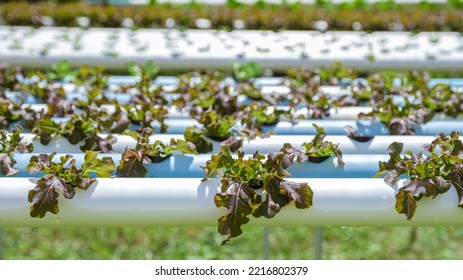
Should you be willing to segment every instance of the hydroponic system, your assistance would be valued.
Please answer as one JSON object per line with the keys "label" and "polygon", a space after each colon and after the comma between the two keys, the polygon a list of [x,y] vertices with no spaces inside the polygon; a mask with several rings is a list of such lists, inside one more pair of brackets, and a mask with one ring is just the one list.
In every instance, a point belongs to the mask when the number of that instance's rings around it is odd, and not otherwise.
{"label": "hydroponic system", "polygon": [[[311,7],[327,12],[307,18],[311,28],[307,30],[305,21],[292,19],[290,11],[297,15],[308,12],[303,4],[228,4],[222,9],[235,10],[235,19],[222,14],[202,14],[204,9],[217,12],[217,6],[186,6],[205,17],[184,19],[181,15],[184,7],[159,6],[167,19],[147,8],[137,16],[130,17],[135,8],[78,4],[43,6],[0,5],[1,26],[0,31],[0,171],[0,226],[185,226],[217,226],[225,244],[242,233],[243,225],[266,226],[418,226],[463,225],[463,144],[459,136],[463,128],[463,80],[459,76],[463,62],[463,41],[456,18],[461,11],[458,1],[425,5],[390,3],[331,4],[321,1]],[[390,15],[395,21],[354,21],[346,31],[348,21],[328,21],[334,15],[373,11]],[[421,15],[439,13],[443,18],[438,25],[416,20],[413,25],[400,15],[409,8]],[[288,16],[275,24],[285,30],[276,31],[265,19],[276,14]],[[238,17],[257,10],[256,19]],[[80,17],[65,12],[82,9]],[[22,26],[27,18],[30,26]]]}

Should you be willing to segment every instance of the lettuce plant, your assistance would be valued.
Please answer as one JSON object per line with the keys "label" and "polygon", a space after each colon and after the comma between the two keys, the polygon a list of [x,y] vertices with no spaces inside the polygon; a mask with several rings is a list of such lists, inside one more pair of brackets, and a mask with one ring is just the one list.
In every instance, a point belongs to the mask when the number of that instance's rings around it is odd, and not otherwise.
{"label": "lettuce plant", "polygon": [[443,112],[447,115],[455,118],[463,112],[463,97],[458,93],[453,91],[449,85],[443,84],[437,84],[429,90],[419,96],[422,100],[422,104],[436,112]]}
{"label": "lettuce plant", "polygon": [[395,142],[389,146],[388,151],[390,158],[387,162],[379,162],[379,170],[375,177],[386,174],[384,179],[387,184],[392,186],[396,184],[400,176],[406,175],[409,179],[405,185],[399,189],[396,195],[396,211],[401,214],[405,214],[408,220],[412,219],[415,214],[417,207],[417,202],[424,197],[429,197],[433,198],[448,191],[451,187],[455,188],[458,195],[458,200],[457,205],[463,208],[463,144],[459,137],[459,133],[454,131],[450,135],[438,134],[432,143],[424,146],[425,151],[430,154],[426,156],[421,153],[414,154],[410,151],[405,152],[405,155],[401,156],[403,149],[403,143]]}
{"label": "lettuce plant", "polygon": [[264,70],[262,66],[257,63],[253,61],[252,61],[244,63],[236,62],[235,61],[232,65],[234,75],[236,79],[241,81],[245,80],[249,80],[253,78],[255,78],[262,75]]}
{"label": "lettuce plant", "polygon": [[209,111],[204,112],[202,116],[197,119],[203,126],[199,128],[195,126],[191,127],[187,127],[184,134],[185,140],[190,142],[196,145],[196,150],[200,153],[206,153],[212,151],[212,144],[208,138],[219,141],[223,141],[227,139],[231,136],[236,136],[237,132],[238,133],[236,129],[234,129],[235,123],[235,118],[232,116],[220,116],[214,111],[209,110]]}
{"label": "lettuce plant", "polygon": [[70,155],[62,156],[58,162],[52,161],[57,153],[47,154],[41,154],[37,156],[32,156],[29,163],[25,168],[32,174],[40,172],[46,173],[38,180],[34,189],[29,191],[28,200],[31,204],[30,211],[30,216],[33,217],[43,218],[47,212],[58,214],[59,210],[58,199],[59,195],[58,191],[61,192],[66,199],[73,199],[77,189],[87,190],[96,180],[90,177],[94,174],[100,178],[105,178],[110,177],[111,173],[115,170],[115,165],[111,157],[107,157],[97,158],[99,152],[90,151],[86,151],[83,164],[80,169],[76,165],[76,160]]}
{"label": "lettuce plant", "polygon": [[27,152],[31,153],[34,149],[33,143],[28,144],[21,141],[23,139],[20,135],[23,128],[19,127],[15,129],[11,129],[11,134],[4,130],[0,130],[0,169],[1,173],[5,176],[11,176],[20,171],[13,167],[16,162],[13,155],[17,152],[25,153]]}
{"label": "lettuce plant", "polygon": [[338,164],[339,167],[343,167],[345,163],[342,158],[342,152],[339,148],[339,144],[335,144],[329,141],[325,141],[326,134],[324,128],[320,127],[315,124],[313,124],[316,130],[316,134],[310,142],[305,142],[301,144],[305,149],[305,155],[310,158],[321,158],[328,157],[334,154],[337,158]]}
{"label": "lettuce plant", "polygon": [[269,106],[265,105],[255,102],[248,106],[243,106],[240,108],[241,110],[235,113],[237,120],[250,131],[255,131],[261,133],[263,126],[269,126],[277,124],[281,120],[289,120],[292,124],[296,124],[298,119],[304,118],[301,116],[297,117],[293,114],[291,109],[280,109],[275,106]]}
{"label": "lettuce plant", "polygon": [[391,135],[415,135],[415,127],[428,122],[434,117],[434,111],[416,104],[412,104],[406,97],[404,100],[405,104],[402,106],[394,103],[393,98],[389,97],[382,102],[373,105],[373,110],[369,113],[359,113],[359,119],[368,118],[366,119],[376,118],[386,125],[389,130]]}
{"label": "lettuce plant", "polygon": [[10,124],[21,119],[22,106],[22,102],[18,102],[18,103],[11,101],[13,100],[7,99],[0,91],[0,129],[7,129]]}
{"label": "lettuce plant", "polygon": [[148,60],[145,65],[144,67],[141,67],[135,63],[129,63],[127,69],[130,74],[136,77],[139,77],[140,79],[136,86],[139,88],[142,93],[146,93],[150,91],[150,88],[155,77],[158,72],[159,72],[160,68],[154,65],[153,61],[152,60]]}
{"label": "lettuce plant", "polygon": [[196,147],[192,143],[179,139],[177,140],[173,138],[171,139],[169,145],[157,140],[151,143],[149,138],[155,132],[150,128],[143,128],[140,133],[134,132],[126,132],[125,134],[130,136],[135,139],[137,143],[135,148],[127,148],[122,155],[122,158],[117,169],[117,177],[146,177],[147,171],[144,165],[153,162],[159,162],[172,155],[175,151],[179,151],[185,154],[197,154]]}
{"label": "lettuce plant", "polygon": [[245,158],[244,152],[237,152],[237,157],[232,156],[229,145],[224,145],[218,155],[213,155],[203,168],[205,172],[205,180],[217,175],[221,183],[219,192],[215,195],[214,200],[217,207],[223,207],[227,209],[226,213],[218,219],[218,232],[228,237],[222,242],[222,246],[233,238],[242,234],[242,225],[247,224],[251,215],[257,218],[261,217],[272,218],[285,206],[294,200],[296,208],[303,209],[309,208],[312,204],[313,193],[308,183],[297,183],[286,181],[285,178],[291,175],[286,169],[294,163],[295,155],[286,154],[281,152],[270,153],[266,156],[256,152],[249,158]]}

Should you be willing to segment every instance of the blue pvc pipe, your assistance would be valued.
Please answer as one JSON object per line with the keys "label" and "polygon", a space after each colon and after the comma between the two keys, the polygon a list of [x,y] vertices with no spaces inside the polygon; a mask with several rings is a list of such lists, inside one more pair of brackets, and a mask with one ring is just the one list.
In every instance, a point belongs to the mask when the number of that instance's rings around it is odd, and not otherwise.
{"label": "blue pvc pipe", "polygon": [[431,79],[428,83],[428,87],[433,87],[438,84],[447,84],[451,86],[449,87],[459,88],[463,87],[463,79],[461,78],[434,78],[436,79]]}
{"label": "blue pvc pipe", "polygon": [[129,86],[134,85],[137,83],[141,80],[139,77],[133,76],[110,76],[107,81],[108,85],[114,85]]}
{"label": "blue pvc pipe", "polygon": [[[276,125],[263,127],[263,132],[273,131],[276,135],[315,135],[316,131],[312,124],[314,123],[321,127],[323,127],[328,135],[347,135],[343,128],[347,125],[350,125],[360,133],[366,135],[372,136],[377,135],[390,135],[390,133],[386,126],[380,122],[376,121],[360,120],[362,121],[352,120],[330,120],[300,120],[297,125],[293,125],[289,122],[281,121]],[[416,135],[435,135],[439,133],[443,133],[448,134],[453,131],[463,131],[463,121],[459,120],[435,120],[416,128]],[[171,134],[183,134],[186,127],[195,125],[199,127],[199,123],[195,120],[179,120],[169,119],[165,122],[169,127],[166,133]],[[158,132],[160,125],[154,124]]]}
{"label": "blue pvc pipe", "polygon": [[[362,134],[367,136],[390,135],[389,131],[383,123],[377,121],[361,120],[332,120],[327,119],[323,120],[300,120],[295,126],[286,121],[281,121],[275,125],[269,126],[264,126],[262,129],[264,133],[271,131],[277,135],[315,135],[316,131],[312,123],[324,128],[327,135],[347,135],[343,127],[349,125]],[[433,136],[440,133],[449,134],[453,131],[463,131],[463,121],[457,119],[453,120],[434,120],[423,125],[415,128],[416,135],[427,136]],[[168,126],[166,134],[184,134],[186,128],[191,126],[202,127],[195,119],[166,119],[165,122]],[[71,117],[65,117],[59,118],[57,117],[52,119],[58,123],[67,122]],[[160,124],[155,120],[152,125],[156,133],[160,133]],[[13,128],[17,124],[23,125],[23,121],[20,121],[10,124],[9,129]],[[138,124],[132,124],[129,128],[134,131],[140,127]],[[25,133],[30,131],[24,130]]]}
{"label": "blue pvc pipe", "polygon": [[[283,82],[283,77],[259,77],[252,80],[255,86],[259,87],[264,86],[272,86],[279,85]],[[448,84],[453,87],[463,87],[463,78],[433,78],[428,82],[428,86],[432,87],[437,84],[440,83]],[[138,77],[128,76],[111,76],[108,80],[108,84],[128,85],[135,84],[139,79]],[[158,85],[178,85],[178,78],[174,76],[159,76],[154,80],[153,84]],[[342,86],[357,85],[359,84],[368,85],[368,80],[364,78],[357,78],[352,80],[348,78],[343,78],[340,82]],[[232,77],[227,77],[226,80],[227,84],[235,85],[236,81]],[[399,79],[394,80],[394,86],[401,86],[401,80]]]}
{"label": "blue pvc pipe", "polygon": [[283,77],[260,77],[252,80],[255,87],[271,86],[275,86],[280,85],[283,83],[284,79]]}
{"label": "blue pvc pipe", "polygon": [[173,76],[159,76],[154,80],[154,84],[158,86],[168,85],[169,86],[177,86],[179,82],[179,80],[177,77]]}
{"label": "blue pvc pipe", "polygon": [[[389,155],[344,155],[343,158],[345,162],[344,168],[337,167],[337,162],[336,158],[332,156],[321,163],[315,163],[307,162],[302,164],[296,163],[288,169],[293,178],[371,178],[378,170],[378,161],[388,161]],[[211,159],[211,155],[180,155],[178,156],[172,156],[162,162],[144,165],[148,172],[147,177],[150,178],[201,178],[205,175],[201,166],[205,166],[207,161]],[[43,173],[37,173],[31,176],[25,169],[32,155],[38,154],[15,154],[14,157],[17,163],[14,167],[20,170],[14,177],[41,177]],[[98,157],[107,156],[112,157],[117,167],[121,158],[121,154],[105,154]],[[76,160],[77,167],[80,167],[84,158],[84,154],[72,154]],[[54,159],[55,162],[59,161],[59,157],[66,154],[57,154]]]}

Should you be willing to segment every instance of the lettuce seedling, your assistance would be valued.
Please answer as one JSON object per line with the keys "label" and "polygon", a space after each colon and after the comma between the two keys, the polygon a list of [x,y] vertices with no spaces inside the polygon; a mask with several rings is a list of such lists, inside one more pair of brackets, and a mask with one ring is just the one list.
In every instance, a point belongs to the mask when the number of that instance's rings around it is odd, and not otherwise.
{"label": "lettuce seedling", "polygon": [[150,142],[150,136],[153,135],[154,130],[150,128],[143,128],[140,133],[134,132],[130,132],[124,133],[135,139],[137,143],[135,148],[127,148],[122,155],[122,158],[117,169],[117,177],[146,177],[147,171],[144,165],[154,162],[159,162],[171,156],[175,151],[179,151],[185,154],[197,154],[196,147],[190,142],[179,139],[177,140],[173,138],[171,139],[169,144],[166,144],[158,140],[153,143]]}
{"label": "lettuce seedling", "polygon": [[76,188],[86,190],[97,180],[90,176],[94,174],[100,178],[105,178],[110,177],[111,173],[115,170],[115,165],[111,157],[96,158],[99,152],[90,151],[86,151],[83,164],[80,169],[76,165],[76,160],[70,155],[66,155],[61,157],[58,163],[52,161],[57,152],[48,155],[43,153],[37,156],[32,156],[29,163],[25,168],[32,174],[43,172],[46,174],[38,180],[34,189],[29,191],[28,200],[31,204],[30,209],[30,216],[33,217],[43,218],[47,212],[58,214],[59,210],[58,201],[60,191],[66,199],[71,199],[75,196]]}
{"label": "lettuce seedling", "polygon": [[0,167],[1,173],[5,176],[11,176],[20,171],[13,167],[16,163],[13,155],[17,152],[25,153],[29,152],[30,153],[35,149],[32,143],[28,144],[21,141],[23,137],[19,136],[22,131],[22,127],[17,127],[16,129],[12,129],[11,134],[4,130],[0,130]]}
{"label": "lettuce seedling", "polygon": [[218,155],[213,155],[203,168],[205,172],[204,181],[216,175],[222,183],[219,192],[215,195],[214,200],[217,207],[223,207],[227,209],[226,213],[218,219],[218,232],[228,237],[222,242],[222,246],[233,238],[242,234],[242,225],[247,224],[251,215],[257,218],[261,217],[272,218],[285,206],[294,200],[296,208],[301,209],[309,208],[312,204],[313,192],[307,183],[296,183],[287,181],[283,178],[292,175],[285,170],[294,163],[295,156],[280,152],[270,153],[266,156],[255,152],[252,157],[246,159],[244,152],[237,151],[237,157],[232,156],[230,146],[224,145]]}
{"label": "lettuce seedling", "polygon": [[315,124],[313,124],[316,130],[316,134],[310,142],[305,142],[301,144],[305,149],[305,155],[310,158],[313,157],[321,158],[328,157],[334,154],[337,158],[338,164],[339,167],[343,167],[345,163],[342,158],[342,152],[339,148],[339,144],[335,144],[329,141],[323,141],[327,134],[326,135],[324,128],[320,127]]}
{"label": "lettuce seedling", "polygon": [[378,118],[383,123],[384,123],[389,130],[391,135],[416,135],[415,127],[428,122],[434,117],[434,111],[416,104],[412,104],[407,98],[403,99],[406,103],[402,106],[395,104],[392,97],[388,97],[382,102],[373,105],[373,110],[369,113],[359,113],[359,119],[366,118]]}
{"label": "lettuce seedling", "polygon": [[417,207],[417,201],[424,197],[435,197],[448,191],[452,186],[456,189],[458,196],[458,206],[463,208],[463,144],[459,137],[459,133],[454,131],[450,135],[438,134],[432,143],[423,147],[430,154],[426,157],[421,153],[413,154],[408,150],[402,158],[403,143],[395,142],[389,146],[388,151],[390,158],[387,162],[379,162],[379,170],[375,176],[376,178],[386,174],[384,179],[387,184],[392,186],[396,184],[401,175],[407,175],[410,179],[403,187],[399,189],[396,195],[396,203],[395,208],[398,213],[405,214],[408,220],[412,219],[415,214]]}
{"label": "lettuce seedling", "polygon": [[205,112],[199,117],[196,119],[204,126],[200,128],[195,126],[191,127],[187,127],[184,134],[185,140],[186,140],[196,145],[196,150],[200,153],[206,153],[212,151],[212,143],[208,139],[208,137],[214,140],[219,141],[223,141],[227,139],[231,136],[235,136],[238,132],[234,129],[235,123],[235,118],[232,116],[220,116],[214,111],[209,110]]}

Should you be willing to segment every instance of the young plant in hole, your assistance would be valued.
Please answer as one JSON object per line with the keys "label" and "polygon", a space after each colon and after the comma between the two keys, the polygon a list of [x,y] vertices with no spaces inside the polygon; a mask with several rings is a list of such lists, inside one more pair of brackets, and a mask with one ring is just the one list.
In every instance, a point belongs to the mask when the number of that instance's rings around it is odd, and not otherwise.
{"label": "young plant in hole", "polygon": [[234,76],[238,81],[242,81],[246,80],[247,81],[253,78],[259,77],[263,74],[264,70],[261,65],[260,65],[254,61],[244,63],[234,62],[232,65]]}
{"label": "young plant in hole", "polygon": [[238,110],[237,99],[237,95],[232,93],[231,89],[229,86],[218,83],[213,85],[215,86],[209,85],[206,89],[199,91],[193,88],[188,91],[188,93],[183,93],[171,103],[179,109],[190,108],[194,108],[198,107],[204,110],[212,109],[213,110],[220,114],[232,114]]}
{"label": "young plant in hole", "polygon": [[157,121],[160,125],[160,132],[165,133],[169,127],[165,124],[165,120],[168,116],[168,110],[166,106],[162,105],[154,105],[150,103],[131,103],[124,105],[124,107],[128,114],[128,116],[132,122],[139,124],[141,129],[148,127],[152,127],[152,122]]}
{"label": "young plant in hole", "polygon": [[153,135],[154,130],[150,128],[143,128],[140,133],[134,132],[126,132],[125,135],[129,135],[137,141],[136,148],[127,148],[122,155],[122,158],[117,169],[117,177],[146,177],[147,171],[143,164],[145,164],[161,162],[169,157],[176,151],[178,151],[184,154],[197,154],[194,144],[180,139],[176,140],[172,138],[169,144],[166,144],[158,140],[151,144],[149,137]]}
{"label": "young plant in hole", "polygon": [[67,138],[70,143],[74,145],[84,140],[84,145],[80,147],[82,151],[90,150],[97,151],[101,151],[106,153],[112,151],[112,144],[116,143],[116,138],[109,134],[105,139],[98,135],[105,132],[114,133],[122,133],[129,127],[130,123],[126,113],[122,111],[118,103],[115,103],[115,111],[111,114],[93,104],[86,107],[83,113],[79,115],[75,114],[67,121],[62,123],[58,123],[45,116],[43,112],[36,112],[32,109],[24,110],[24,119],[26,120],[27,128],[30,128],[43,145],[47,145],[53,138],[61,135]]}
{"label": "young plant in hole", "polygon": [[13,68],[8,66],[10,65],[4,63],[0,63],[0,96],[2,96],[6,90],[16,91],[20,90],[21,84],[20,80],[23,76],[23,74],[21,68],[17,67]]}
{"label": "young plant in hole", "polygon": [[338,148],[339,144],[334,144],[329,141],[324,141],[326,134],[323,128],[313,124],[316,130],[316,134],[310,142],[306,142],[302,143],[302,147],[306,150],[304,152],[293,147],[289,143],[285,143],[282,149],[280,150],[282,153],[292,155],[296,157],[298,162],[301,163],[308,161],[315,163],[319,163],[322,162],[332,155],[335,155],[337,158],[338,166],[342,168],[345,164],[342,158],[342,151]]}
{"label": "young plant in hole", "polygon": [[58,62],[51,65],[50,70],[45,73],[47,79],[57,81],[74,81],[76,77],[76,71],[72,68],[70,63],[66,60],[62,60]]}
{"label": "young plant in hole", "polygon": [[18,103],[11,101],[13,100],[7,99],[0,91],[0,129],[7,129],[10,125],[12,123],[21,119],[22,106],[22,102],[18,102]]}
{"label": "young plant in hole", "polygon": [[135,63],[133,62],[129,63],[127,69],[130,74],[136,77],[140,78],[140,81],[135,85],[140,89],[141,93],[146,93],[150,92],[150,88],[155,77],[158,72],[159,72],[160,68],[154,65],[153,61],[152,60],[148,60],[143,68],[139,66]]}
{"label": "young plant in hole", "polygon": [[71,101],[67,100],[66,94],[64,89],[61,84],[57,83],[53,81],[47,80],[44,74],[40,72],[36,72],[34,76],[37,80],[31,78],[32,83],[22,84],[22,91],[27,93],[41,100],[46,103],[47,107],[46,116],[49,117],[63,117],[74,112],[75,106]]}
{"label": "young plant in hole", "polygon": [[463,97],[458,93],[453,91],[449,85],[445,84],[437,84],[427,91],[420,93],[419,99],[420,97],[423,105],[432,110],[436,112],[443,112],[447,115],[456,118],[463,112]]}
{"label": "young plant in hole", "polygon": [[213,155],[203,168],[205,172],[204,181],[214,176],[220,178],[221,186],[219,192],[215,195],[214,200],[217,207],[223,207],[227,209],[226,213],[218,219],[218,232],[228,237],[222,242],[222,246],[233,238],[242,234],[241,226],[249,222],[249,216],[272,218],[285,206],[294,200],[296,208],[301,209],[309,208],[312,204],[313,193],[308,183],[297,183],[286,181],[285,178],[291,175],[286,169],[292,165],[296,156],[291,154],[285,154],[281,152],[270,153],[266,156],[255,152],[252,157],[245,159],[245,152],[237,152],[237,157],[232,156],[229,145],[224,145],[218,155]]}
{"label": "young plant in hole", "polygon": [[420,151],[417,155],[408,150],[402,158],[401,155],[403,148],[403,143],[395,142],[389,146],[388,151],[390,158],[387,162],[379,162],[379,170],[375,177],[386,174],[384,181],[391,186],[397,184],[399,177],[404,174],[408,176],[409,180],[403,187],[399,189],[396,195],[396,211],[401,214],[405,214],[408,220],[412,219],[415,214],[417,207],[417,202],[424,197],[429,197],[434,198],[438,195],[447,192],[453,185],[458,195],[458,207],[463,207],[463,144],[459,137],[459,133],[454,131],[450,135],[438,134],[432,143],[424,146],[425,151],[430,155],[424,156]]}
{"label": "young plant in hole", "polygon": [[43,218],[47,212],[58,214],[59,210],[58,201],[59,194],[58,191],[62,193],[65,198],[72,199],[78,189],[86,190],[97,180],[90,177],[94,175],[100,178],[105,178],[110,177],[111,173],[115,170],[115,165],[111,157],[107,157],[97,158],[99,152],[86,151],[83,164],[80,169],[76,165],[76,160],[70,155],[62,156],[57,163],[52,161],[57,152],[48,155],[43,153],[37,156],[32,156],[29,165],[25,168],[32,174],[43,172],[46,174],[38,180],[34,189],[29,191],[28,200],[31,204],[30,209],[30,216],[33,217]]}
{"label": "young plant in hole", "polygon": [[99,132],[122,133],[128,129],[130,125],[129,115],[122,109],[117,101],[114,101],[114,112],[109,112],[106,108],[102,107],[92,104],[85,108],[82,116],[94,122],[98,131]]}
{"label": "young plant in hole", "polygon": [[84,152],[88,150],[95,151],[100,151],[106,153],[113,152],[112,145],[118,140],[110,134],[105,138],[98,135],[99,133],[98,125],[95,127],[95,119],[89,118],[83,115],[75,115],[67,122],[62,124],[60,134],[67,138],[69,142],[73,145],[77,145],[79,142],[84,141],[83,145],[79,148]]}
{"label": "young plant in hole", "polygon": [[177,89],[177,92],[183,94],[190,94],[194,96],[202,92],[216,92],[217,89],[221,87],[221,83],[223,82],[225,77],[224,73],[217,71],[213,71],[201,72],[195,71],[191,72],[177,76],[179,81]]}
{"label": "young plant in hole", "polygon": [[316,130],[316,134],[310,142],[305,142],[301,144],[305,149],[305,153],[309,161],[320,162],[332,155],[336,156],[339,167],[343,167],[345,163],[342,158],[342,151],[338,148],[339,144],[333,144],[332,142],[323,140],[327,135],[325,132],[324,128],[320,127],[315,124],[312,124]]}
{"label": "young plant in hole", "polygon": [[75,83],[79,85],[86,85],[86,87],[96,88],[102,90],[107,88],[109,76],[104,73],[104,66],[90,67],[85,65],[77,68],[76,74]]}
{"label": "young plant in hole", "polygon": [[258,87],[256,87],[253,83],[249,81],[245,81],[247,82],[241,82],[236,86],[235,91],[239,94],[243,94],[250,98],[251,100],[258,101],[262,101],[270,105],[277,105],[277,101],[282,98],[281,97],[276,95],[277,94],[265,94],[262,92],[262,88]]}
{"label": "young plant in hole", "polygon": [[421,105],[413,104],[406,98],[404,100],[405,104],[402,106],[395,104],[392,97],[388,97],[382,103],[373,105],[373,110],[369,113],[359,113],[359,119],[367,118],[368,119],[373,119],[378,118],[383,123],[384,123],[389,130],[391,135],[416,135],[415,127],[428,122],[434,117],[434,111],[427,108],[423,108]]}
{"label": "young plant in hole", "polygon": [[338,63],[334,63],[333,67],[329,68],[322,68],[316,69],[309,67],[304,67],[289,69],[287,72],[288,77],[285,83],[292,88],[297,88],[302,86],[306,87],[310,89],[315,93],[319,87],[323,85],[330,85],[337,86],[343,84],[343,79],[351,79],[356,78],[357,74],[350,69],[342,66],[342,64]]}
{"label": "young plant in hole", "polygon": [[339,106],[339,100],[338,100],[323,93],[318,92],[318,93],[314,95],[306,94],[304,96],[306,106],[308,110],[308,119],[322,119],[328,117],[330,114],[330,110]]}
{"label": "young plant in hole", "polygon": [[334,96],[330,96],[319,89],[318,86],[313,86],[316,88],[312,88],[309,84],[305,84],[298,87],[291,88],[291,94],[288,95],[288,99],[291,108],[296,108],[302,105],[306,106],[308,113],[306,118],[313,119],[321,119],[326,117],[330,115],[330,109],[338,107],[346,103],[345,97],[335,98]]}
{"label": "young plant in hole", "polygon": [[250,130],[261,130],[263,126],[267,126],[276,125],[280,120],[285,119],[289,120],[293,125],[297,123],[297,119],[302,119],[305,117],[301,116],[296,117],[291,111],[291,109],[284,110],[279,108],[275,106],[267,106],[260,104],[254,101],[251,105],[247,106],[243,106],[240,111],[235,114],[237,119],[247,128]]}
{"label": "young plant in hole", "polygon": [[17,127],[16,129],[12,129],[10,134],[4,130],[0,130],[0,168],[2,176],[11,176],[20,171],[12,166],[16,165],[16,161],[12,155],[17,152],[24,153],[31,153],[34,149],[33,143],[28,144],[21,142],[22,138],[19,134],[23,131],[21,127]]}
{"label": "young plant in hole", "polygon": [[219,141],[223,141],[227,139],[231,136],[236,136],[237,132],[234,128],[236,122],[234,116],[220,116],[214,111],[209,110],[205,112],[201,116],[197,118],[198,122],[204,126],[200,128],[195,126],[191,127],[187,127],[184,134],[185,140],[191,142],[196,145],[196,150],[200,153],[206,153],[212,151],[212,144],[209,140],[208,137],[214,140]]}
{"label": "young plant in hole", "polygon": [[[51,140],[56,137],[62,134],[62,128],[60,124],[55,122],[50,118],[40,118],[38,119],[33,119],[29,121],[30,125],[32,125],[32,127],[31,132],[36,134],[35,138],[36,138],[40,139],[40,143],[43,145],[48,145]],[[38,117],[44,117],[39,114],[38,113]]]}
{"label": "young plant in hole", "polygon": [[110,103],[110,99],[106,96],[101,88],[94,87],[90,86],[86,86],[86,90],[85,99],[82,99],[74,100],[74,104],[79,108],[85,109],[90,106],[95,106],[100,107],[104,104],[108,104]]}

